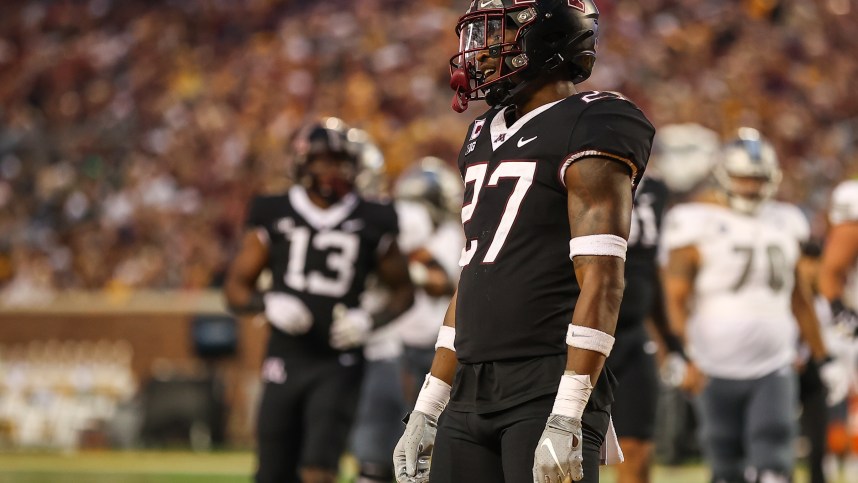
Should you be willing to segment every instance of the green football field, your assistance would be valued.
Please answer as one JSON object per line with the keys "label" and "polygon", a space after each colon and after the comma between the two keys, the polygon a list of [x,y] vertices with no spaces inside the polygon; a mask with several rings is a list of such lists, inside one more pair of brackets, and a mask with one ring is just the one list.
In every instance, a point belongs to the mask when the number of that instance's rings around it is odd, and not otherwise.
{"label": "green football field", "polygon": [[[21,453],[13,454],[0,454],[0,483],[229,483],[250,482],[254,463],[252,454],[247,452],[224,452],[202,453],[178,452],[84,452],[66,455]],[[707,483],[707,472],[698,464],[678,467],[656,467],[652,483]],[[602,470],[602,483],[611,483],[615,481],[610,467]],[[804,483],[808,479],[801,471],[795,483]],[[349,483],[351,479],[347,474],[342,477],[342,483]],[[347,459],[345,467],[351,467]]]}

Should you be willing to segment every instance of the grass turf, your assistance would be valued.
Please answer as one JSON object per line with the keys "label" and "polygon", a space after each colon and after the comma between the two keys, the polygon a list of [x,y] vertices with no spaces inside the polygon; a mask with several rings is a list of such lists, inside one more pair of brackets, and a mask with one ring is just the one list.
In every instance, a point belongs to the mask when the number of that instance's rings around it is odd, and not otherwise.
{"label": "grass turf", "polygon": [[[254,464],[253,454],[247,452],[215,452],[207,453],[175,452],[112,452],[106,451],[68,454],[42,453],[0,453],[0,483],[237,483],[250,483]],[[655,467],[652,483],[707,483],[707,472],[701,465],[687,465],[678,467]],[[614,483],[615,479],[611,468],[604,468],[601,473],[601,483]],[[800,470],[795,483],[807,482],[806,473]],[[353,479],[347,474],[341,478],[341,483],[350,483]],[[345,468],[352,466],[346,463]]]}

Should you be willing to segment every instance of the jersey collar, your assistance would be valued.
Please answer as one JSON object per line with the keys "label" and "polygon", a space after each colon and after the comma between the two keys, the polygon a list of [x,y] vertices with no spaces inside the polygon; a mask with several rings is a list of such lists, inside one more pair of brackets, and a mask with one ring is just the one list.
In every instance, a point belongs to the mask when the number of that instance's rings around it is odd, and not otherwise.
{"label": "jersey collar", "polygon": [[529,112],[514,122],[511,126],[507,127],[504,112],[512,106],[507,106],[496,113],[490,124],[490,133],[493,151],[497,150],[504,142],[512,137],[530,120],[563,100],[562,99],[541,106]]}
{"label": "jersey collar", "polygon": [[339,201],[326,209],[320,208],[311,201],[304,187],[299,185],[295,185],[289,190],[288,194],[289,200],[293,208],[314,228],[319,231],[329,230],[336,226],[347,218],[354,210],[358,203],[358,197],[353,193],[349,193]]}

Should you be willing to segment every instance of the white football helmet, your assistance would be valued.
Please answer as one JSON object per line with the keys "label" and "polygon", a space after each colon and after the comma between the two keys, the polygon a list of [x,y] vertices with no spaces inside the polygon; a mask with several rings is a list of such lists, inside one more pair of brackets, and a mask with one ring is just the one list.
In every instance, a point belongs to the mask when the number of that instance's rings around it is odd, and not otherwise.
{"label": "white football helmet", "polygon": [[438,226],[444,218],[457,216],[461,209],[463,192],[463,182],[458,172],[442,160],[436,157],[423,157],[415,162],[413,166],[402,173],[397,180],[394,191],[394,195],[397,199],[410,200],[423,203],[429,211],[434,223]]}
{"label": "white football helmet", "polygon": [[384,155],[366,131],[358,128],[350,128],[346,133],[347,139],[357,146],[357,164],[358,170],[355,181],[356,190],[364,197],[372,199],[383,199],[389,196],[389,184],[386,169]]}
{"label": "white football helmet", "polygon": [[[776,153],[772,145],[762,137],[756,129],[745,127],[738,129],[738,137],[724,145],[720,154],[720,159],[714,170],[715,177],[720,187],[725,193],[732,208],[743,213],[754,213],[763,202],[771,198],[776,192],[782,178],[782,174]],[[741,182],[737,178],[751,178],[760,180],[759,186],[753,193],[741,189],[736,185]]]}
{"label": "white football helmet", "polygon": [[659,128],[656,133],[653,146],[651,163],[672,193],[681,194],[689,193],[697,187],[708,178],[715,163],[720,142],[718,135],[713,131],[694,122],[684,124],[672,124]]}

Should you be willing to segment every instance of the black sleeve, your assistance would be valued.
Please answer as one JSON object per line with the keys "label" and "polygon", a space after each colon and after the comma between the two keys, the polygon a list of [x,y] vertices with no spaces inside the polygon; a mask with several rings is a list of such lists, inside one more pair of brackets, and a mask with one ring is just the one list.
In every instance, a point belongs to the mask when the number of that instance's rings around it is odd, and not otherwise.
{"label": "black sleeve", "polygon": [[245,228],[251,229],[254,228],[264,227],[270,218],[270,215],[268,207],[270,204],[268,198],[263,196],[256,196],[250,201],[245,220]]}
{"label": "black sleeve", "polygon": [[655,129],[639,108],[621,96],[605,92],[606,97],[597,98],[591,101],[576,122],[569,141],[567,163],[587,157],[601,157],[618,161],[628,165],[633,174],[635,186],[643,174],[648,161]]}

